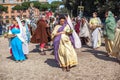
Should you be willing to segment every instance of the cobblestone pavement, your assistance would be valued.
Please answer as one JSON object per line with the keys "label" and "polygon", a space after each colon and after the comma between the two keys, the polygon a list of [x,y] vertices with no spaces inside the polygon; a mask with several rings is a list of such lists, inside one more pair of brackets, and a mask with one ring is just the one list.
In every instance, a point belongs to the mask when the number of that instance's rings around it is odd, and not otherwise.
{"label": "cobblestone pavement", "polygon": [[10,57],[8,46],[8,40],[3,38],[4,37],[0,37],[0,80],[120,80],[120,66],[117,61],[116,59],[107,57],[106,54],[104,46],[103,46],[99,49],[95,51],[90,48],[84,47],[78,50],[78,48],[76,51],[78,55],[78,59],[79,63],[77,66],[72,68],[70,72],[63,72],[57,65],[54,60],[54,56],[49,54],[52,53],[52,49],[51,51],[47,51],[47,55],[43,56],[42,56],[35,50],[36,46],[35,44],[30,44],[29,47],[30,52],[28,55],[28,60],[25,61],[21,63],[15,63]]}

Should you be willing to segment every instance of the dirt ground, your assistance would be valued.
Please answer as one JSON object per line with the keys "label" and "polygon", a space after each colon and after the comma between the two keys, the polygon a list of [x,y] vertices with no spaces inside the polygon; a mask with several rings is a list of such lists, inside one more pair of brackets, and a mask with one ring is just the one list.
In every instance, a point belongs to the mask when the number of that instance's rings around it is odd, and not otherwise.
{"label": "dirt ground", "polygon": [[53,55],[49,55],[53,52],[51,51],[53,50],[47,51],[47,55],[44,56],[40,55],[38,50],[36,50],[37,45],[35,44],[30,44],[29,47],[30,52],[28,55],[28,60],[25,61],[21,63],[17,63],[10,57],[8,45],[8,40],[3,38],[4,37],[0,37],[0,80],[120,80],[120,66],[117,60],[113,58],[111,58],[106,56],[105,47],[103,46],[97,50],[94,50],[90,48],[86,47],[81,48],[76,50],[78,56],[78,60],[79,64],[75,67],[72,68],[70,72],[63,72],[56,63]]}

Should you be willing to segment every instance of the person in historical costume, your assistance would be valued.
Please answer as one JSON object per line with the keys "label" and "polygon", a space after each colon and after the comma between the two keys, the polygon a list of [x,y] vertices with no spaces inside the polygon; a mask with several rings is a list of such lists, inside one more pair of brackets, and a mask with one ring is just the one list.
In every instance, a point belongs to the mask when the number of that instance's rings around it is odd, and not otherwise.
{"label": "person in historical costume", "polygon": [[77,32],[78,36],[80,32],[81,20],[80,21],[77,17],[75,27],[76,34]]}
{"label": "person in historical costume", "polygon": [[80,35],[79,33],[79,35],[81,39],[82,45],[88,45],[88,44],[90,41],[90,34],[89,30],[88,23],[85,17],[84,16],[81,20]]}
{"label": "person in historical costume", "polygon": [[46,55],[45,48],[45,46],[48,42],[48,36],[46,28],[48,27],[45,17],[46,16],[42,16],[42,18],[38,20],[37,25],[37,27],[34,34],[33,35],[31,39],[31,43],[40,43],[41,56],[42,55]]}
{"label": "person in historical costume", "polygon": [[11,27],[10,25],[9,34],[8,34],[4,37],[10,38],[10,46],[12,50],[12,54],[16,62],[21,61],[27,60],[26,59],[26,58],[24,54],[22,46],[25,42],[23,38],[22,37],[22,27],[20,23],[20,20],[17,16],[15,20],[15,17],[12,21],[13,25]]}
{"label": "person in historical costume", "polygon": [[[50,25],[49,29],[50,27],[50,32],[49,30],[50,34],[53,32],[55,25],[55,19],[56,18],[52,17],[50,19],[49,27]],[[52,39],[50,42],[50,46],[54,45],[53,44]]]}
{"label": "person in historical costume", "polygon": [[113,42],[112,54],[111,55],[115,57],[119,60],[119,64],[120,62],[120,20],[118,20],[116,29],[115,34],[115,38]]}
{"label": "person in historical costume", "polygon": [[36,17],[35,19],[36,13],[35,14],[36,10],[33,3],[30,3],[30,7],[28,8],[30,21],[30,26],[29,24],[30,27],[31,35],[33,35],[36,28],[37,28],[36,21]]}
{"label": "person in historical costume", "polygon": [[50,19],[50,25],[49,23],[50,27],[50,32],[52,33],[53,30],[55,26],[55,19],[56,18],[52,17]]}
{"label": "person in historical costume", "polygon": [[92,45],[93,49],[96,49],[100,47],[101,45],[101,24],[102,24],[100,19],[101,18],[97,17],[97,13],[95,11],[93,14],[93,18],[90,19],[89,26],[92,31],[91,39],[92,41]]}
{"label": "person in historical costume", "polygon": [[[60,67],[62,67],[63,71],[70,71],[70,67],[74,66],[78,64],[77,58],[77,54],[76,53],[73,45],[75,45],[74,40],[75,40],[73,36],[72,37],[72,33],[73,33],[71,28],[68,24],[68,23],[65,18],[64,16],[61,16],[59,20],[59,22],[60,24],[55,26],[55,27],[52,33],[52,36],[54,48],[54,53],[56,61],[59,63]],[[80,44],[79,49],[81,46]]]}
{"label": "person in historical costume", "polygon": [[105,17],[106,15],[105,26],[104,32],[105,42],[105,46],[109,57],[109,55],[110,55],[112,51],[113,43],[115,35],[115,30],[116,24],[114,16],[112,12],[111,11],[107,11],[109,12],[106,12]]}
{"label": "person in historical costume", "polygon": [[24,38],[27,42],[28,44],[30,41],[30,35],[31,37],[30,31],[28,27],[28,25],[26,21],[24,20],[21,21],[23,26],[23,29],[24,33],[23,31]]}
{"label": "person in historical costume", "polygon": [[28,45],[30,41],[30,34],[27,22],[24,20],[21,21],[23,26],[22,28],[23,34],[22,33],[23,38],[27,43],[27,44],[24,45],[23,43],[24,54],[26,55],[27,58],[27,53],[28,55],[29,51]]}

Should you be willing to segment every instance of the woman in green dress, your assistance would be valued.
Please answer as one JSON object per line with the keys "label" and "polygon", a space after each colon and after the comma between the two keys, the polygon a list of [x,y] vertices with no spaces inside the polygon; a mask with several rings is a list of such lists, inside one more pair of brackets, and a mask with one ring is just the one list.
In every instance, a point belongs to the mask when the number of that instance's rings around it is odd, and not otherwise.
{"label": "woman in green dress", "polygon": [[106,18],[105,23],[104,35],[105,39],[105,45],[108,55],[110,55],[112,51],[113,43],[113,42],[115,35],[115,30],[116,24],[114,16],[112,12],[110,11],[109,11],[105,13]]}

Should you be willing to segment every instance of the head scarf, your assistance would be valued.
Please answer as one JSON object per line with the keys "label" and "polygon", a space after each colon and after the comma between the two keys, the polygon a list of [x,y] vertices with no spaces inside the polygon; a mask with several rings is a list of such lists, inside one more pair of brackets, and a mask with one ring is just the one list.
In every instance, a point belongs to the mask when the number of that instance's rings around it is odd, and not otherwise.
{"label": "head scarf", "polygon": [[108,11],[108,17],[107,17],[105,22],[106,24],[105,30],[104,34],[106,35],[108,39],[113,40],[114,40],[115,34],[115,30],[116,24],[114,16],[112,12],[110,11]]}

